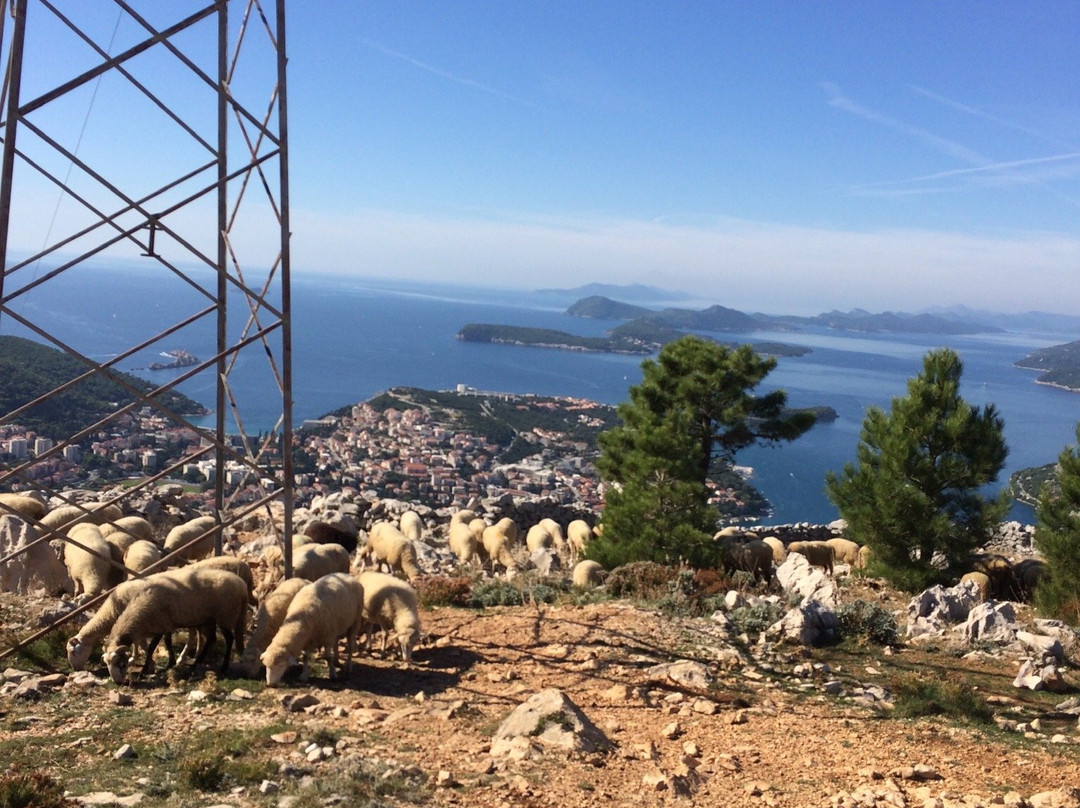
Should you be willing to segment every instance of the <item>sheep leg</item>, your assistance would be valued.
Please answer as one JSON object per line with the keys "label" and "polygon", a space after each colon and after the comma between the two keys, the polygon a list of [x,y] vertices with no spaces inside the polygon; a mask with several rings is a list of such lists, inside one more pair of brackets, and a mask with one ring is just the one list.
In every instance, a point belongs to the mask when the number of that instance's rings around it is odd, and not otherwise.
{"label": "sheep leg", "polygon": [[223,662],[219,673],[223,676],[227,674],[231,657],[234,639],[234,635],[233,631],[222,625],[221,632],[225,640],[225,650]]}
{"label": "sheep leg", "polygon": [[[198,651],[193,663],[193,667],[198,665],[204,661],[210,649],[214,644],[216,640],[216,631],[217,627],[215,622],[212,621],[199,627],[200,632],[205,628],[207,635],[207,640]],[[222,627],[222,633],[225,634],[225,629]],[[231,646],[231,638],[230,640],[230,648]]]}
{"label": "sheep leg", "polygon": [[155,668],[153,656],[159,643],[162,639],[162,635],[155,635],[148,643],[146,649],[146,658],[143,667],[141,671],[141,675],[148,676],[155,672]]}

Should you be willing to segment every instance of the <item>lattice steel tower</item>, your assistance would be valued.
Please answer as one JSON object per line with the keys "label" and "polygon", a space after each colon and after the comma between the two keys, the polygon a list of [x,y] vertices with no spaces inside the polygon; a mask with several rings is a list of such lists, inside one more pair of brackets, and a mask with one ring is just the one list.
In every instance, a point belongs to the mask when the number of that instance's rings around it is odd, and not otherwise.
{"label": "lattice steel tower", "polygon": [[[53,470],[78,452],[108,452],[109,436],[134,430],[153,430],[168,442],[188,434],[187,448],[111,499],[118,504],[201,464],[213,485],[216,545],[220,551],[222,530],[258,509],[273,510],[289,562],[293,498],[288,155],[284,0],[0,0],[0,30],[6,67],[2,100],[3,163],[0,190],[0,332],[47,343],[78,361],[78,371],[46,395],[0,408],[0,430],[10,431],[26,417],[94,379],[115,385],[117,406],[94,423],[39,443],[38,450],[0,465],[0,492],[31,487],[63,500],[65,486],[53,483]],[[149,324],[134,342],[104,358],[91,347],[97,324],[118,316]],[[51,321],[49,301],[100,277],[82,327]],[[160,291],[153,313],[126,308],[123,272],[152,276]],[[153,389],[144,389],[124,375],[164,352],[199,360],[186,367],[150,373]],[[213,414],[199,418],[175,410],[167,396],[176,390],[203,400]],[[272,427],[253,391],[267,387],[280,391],[280,413]],[[264,412],[256,432],[245,423],[245,412],[256,402]]]}

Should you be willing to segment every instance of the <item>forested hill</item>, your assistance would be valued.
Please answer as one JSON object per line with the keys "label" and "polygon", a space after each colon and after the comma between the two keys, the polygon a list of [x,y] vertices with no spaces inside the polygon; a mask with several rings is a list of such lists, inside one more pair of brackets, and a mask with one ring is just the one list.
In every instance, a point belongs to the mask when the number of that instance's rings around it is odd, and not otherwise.
{"label": "forested hill", "polygon": [[1041,371],[1036,382],[1080,392],[1080,340],[1040,349],[1015,363],[1016,367],[1032,370]]}
{"label": "forested hill", "polygon": [[[0,412],[7,413],[85,372],[88,366],[56,349],[19,337],[0,335]],[[83,381],[51,399],[36,406],[17,417],[17,423],[48,437],[56,439],[73,434],[101,419],[104,415],[134,400],[134,396],[107,378],[97,375]],[[207,410],[201,405],[178,392],[166,395],[166,405],[183,414],[204,414]],[[150,391],[158,385],[128,374],[120,374],[131,385],[144,391]]]}

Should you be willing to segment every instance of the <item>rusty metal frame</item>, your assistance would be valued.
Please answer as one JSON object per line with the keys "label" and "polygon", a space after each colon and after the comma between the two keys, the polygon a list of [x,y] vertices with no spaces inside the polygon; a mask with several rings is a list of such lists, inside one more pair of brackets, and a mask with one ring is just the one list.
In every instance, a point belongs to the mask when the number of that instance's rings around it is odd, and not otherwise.
{"label": "rusty metal frame", "polygon": [[[223,531],[256,511],[281,503],[286,574],[291,576],[291,541],[293,520],[291,290],[285,15],[285,0],[193,0],[164,4],[157,0],[0,0],[0,42],[6,67],[0,105],[3,148],[0,164],[0,327],[6,318],[81,363],[85,371],[0,416],[0,425],[18,424],[19,416],[92,377],[108,379],[130,400],[73,435],[57,436],[53,447],[22,462],[0,464],[0,491],[32,487],[56,501],[84,507],[58,487],[36,481],[34,467],[144,406],[198,438],[197,449],[109,499],[120,507],[197,457],[214,456],[214,552],[221,553]],[[147,261],[147,271],[196,291],[204,302],[195,312],[176,312],[176,321],[104,362],[93,359],[89,348],[55,336],[48,322],[35,322],[14,305],[71,273],[133,245]],[[183,170],[147,193],[132,193],[104,167],[80,156],[39,114],[104,77],[134,89],[153,115],[164,115],[175,128],[175,137],[208,153],[204,162]],[[89,222],[53,237],[30,256],[14,261],[10,246],[11,227],[21,203],[20,176],[47,182]],[[216,353],[146,393],[119,374],[118,364],[197,323],[216,332]],[[28,53],[42,53],[50,44],[34,40],[26,21],[45,14],[93,52],[96,62],[31,97],[23,97]],[[259,442],[247,433],[230,377],[238,362],[250,357],[267,363],[281,395],[281,416]],[[154,52],[203,91],[216,131],[211,133],[153,89],[155,76],[141,75],[138,56]],[[214,379],[214,427],[199,426],[164,404],[160,396],[201,375]],[[236,72],[255,36],[269,52],[269,66],[255,84],[270,94],[261,113],[237,88]],[[99,19],[108,14],[137,32],[136,41],[115,54],[75,18],[73,2]],[[266,267],[232,236],[241,214],[251,218],[253,209],[263,230],[279,239],[276,257]],[[0,660],[102,600],[104,594],[0,652]],[[216,247],[207,251],[173,223],[194,212],[198,238]],[[91,190],[76,190],[48,161],[77,169]],[[73,539],[25,516],[40,535],[33,544],[56,539],[83,546]],[[200,40],[197,54],[190,48],[194,26],[203,31],[216,21],[215,43]],[[235,486],[226,482],[229,463],[245,472]],[[214,216],[199,218],[198,203],[214,202]],[[157,15],[176,14],[164,24],[150,22],[148,8]],[[139,110],[115,125],[137,128]],[[30,549],[23,547],[0,558],[0,567]],[[205,283],[192,268],[213,273],[213,283]],[[0,516],[15,512],[0,502]],[[256,491],[245,490],[245,482],[253,478]]]}

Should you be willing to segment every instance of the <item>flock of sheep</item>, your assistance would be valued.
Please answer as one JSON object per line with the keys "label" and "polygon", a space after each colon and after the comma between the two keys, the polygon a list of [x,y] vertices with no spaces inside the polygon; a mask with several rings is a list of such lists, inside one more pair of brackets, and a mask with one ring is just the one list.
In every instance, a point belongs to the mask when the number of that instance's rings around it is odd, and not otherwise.
{"label": "flock of sheep", "polygon": [[[24,548],[21,580],[34,578],[51,591],[65,590],[79,603],[107,595],[91,618],[67,643],[68,660],[74,670],[84,669],[97,645],[103,641],[102,659],[117,684],[155,671],[154,652],[163,640],[171,667],[179,661],[172,644],[172,632],[187,628],[189,635],[181,660],[193,649],[195,665],[203,662],[219,631],[225,643],[222,672],[228,671],[235,650],[240,674],[254,678],[264,668],[267,684],[276,686],[291,667],[301,663],[306,680],[312,656],[322,651],[333,679],[341,666],[347,674],[360,644],[370,652],[376,631],[382,631],[382,652],[398,650],[407,665],[422,634],[413,582],[420,573],[415,545],[426,530],[420,515],[408,510],[396,521],[375,522],[365,534],[316,520],[292,538],[293,577],[285,579],[283,550],[275,543],[253,560],[230,555],[212,556],[217,525],[213,517],[201,516],[182,523],[160,538],[146,518],[122,515],[115,505],[62,506],[49,511],[37,498],[0,493],[4,521],[22,519],[40,535]],[[455,513],[447,531],[448,544],[461,565],[484,565],[512,576],[521,568],[511,551],[517,546],[518,526],[507,517],[490,526],[469,509]],[[576,562],[593,532],[585,521],[570,522],[565,536],[559,523],[547,518],[529,530],[525,541],[529,550],[546,548]],[[595,562],[582,561],[575,570],[575,583],[596,586],[604,573]],[[140,650],[145,661],[137,671],[132,663]]]}

